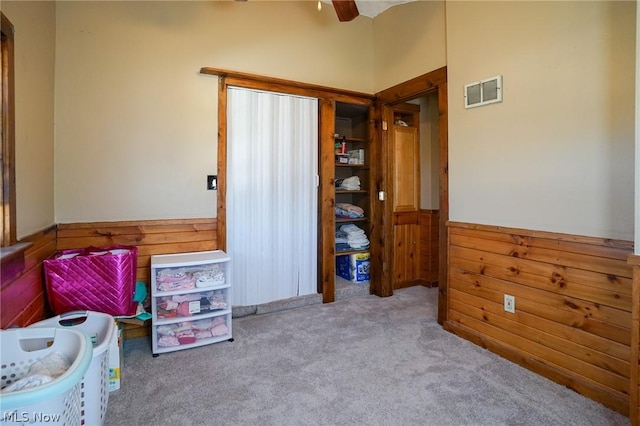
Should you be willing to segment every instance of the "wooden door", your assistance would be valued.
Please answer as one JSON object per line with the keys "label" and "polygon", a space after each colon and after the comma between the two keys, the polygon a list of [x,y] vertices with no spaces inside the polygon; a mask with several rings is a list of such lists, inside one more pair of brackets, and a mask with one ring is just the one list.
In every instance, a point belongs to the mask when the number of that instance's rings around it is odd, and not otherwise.
{"label": "wooden door", "polygon": [[406,287],[415,284],[420,276],[420,235],[419,216],[418,212],[405,212],[394,214],[394,234],[393,239],[394,255],[393,262],[394,266],[393,283],[394,289]]}
{"label": "wooden door", "polygon": [[419,108],[415,105],[404,105],[394,106],[394,117],[389,139],[392,169],[393,189],[391,198],[393,209],[393,248],[392,287],[396,289],[413,285],[420,279],[420,229],[419,220],[420,198],[420,143],[418,127],[419,123]]}
{"label": "wooden door", "polygon": [[384,261],[383,230],[383,204],[378,197],[378,192],[382,187],[381,181],[383,173],[382,169],[383,165],[382,160],[382,142],[376,128],[376,110],[371,103],[368,109],[368,133],[369,155],[369,183],[370,215],[370,253],[371,257],[370,278],[370,291],[379,296],[386,296],[380,291],[383,287],[385,278],[383,268]]}
{"label": "wooden door", "polygon": [[418,131],[417,127],[407,127],[393,125],[393,139],[392,137],[394,171],[393,175],[394,179],[394,198],[393,200],[394,212],[400,212],[404,211],[415,212],[419,211],[419,199],[420,181],[419,162],[420,158],[419,153],[419,144]]}

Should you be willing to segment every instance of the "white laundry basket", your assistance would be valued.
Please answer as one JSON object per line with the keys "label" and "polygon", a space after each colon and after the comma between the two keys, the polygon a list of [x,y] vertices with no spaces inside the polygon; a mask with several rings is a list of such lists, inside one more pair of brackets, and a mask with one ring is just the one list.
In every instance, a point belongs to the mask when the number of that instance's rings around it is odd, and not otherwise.
{"label": "white laundry basket", "polygon": [[33,324],[29,327],[55,327],[78,330],[88,335],[93,345],[93,355],[91,363],[81,382],[81,412],[82,424],[89,426],[104,425],[108,403],[109,393],[109,345],[115,330],[115,322],[113,317],[107,314],[89,311],[73,311]]}
{"label": "white laundry basket", "polygon": [[55,328],[18,328],[0,331],[0,349],[1,387],[3,388],[25,377],[31,365],[49,355],[55,353],[63,354],[71,365],[62,375],[45,384],[12,392],[0,392],[0,425],[81,425],[80,383],[91,362],[92,354],[92,345],[87,335],[80,331]]}

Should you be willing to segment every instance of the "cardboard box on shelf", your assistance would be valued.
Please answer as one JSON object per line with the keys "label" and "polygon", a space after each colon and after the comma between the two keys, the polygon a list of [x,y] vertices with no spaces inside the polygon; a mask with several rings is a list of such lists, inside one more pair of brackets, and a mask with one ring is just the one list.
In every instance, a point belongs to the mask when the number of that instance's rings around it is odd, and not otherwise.
{"label": "cardboard box on shelf", "polygon": [[116,321],[116,329],[109,347],[109,391],[111,392],[121,388],[121,378],[123,366],[123,335],[122,331],[123,329],[122,324]]}
{"label": "cardboard box on shelf", "polygon": [[350,280],[351,278],[350,265],[350,256],[348,255],[336,256],[336,274],[341,277],[345,279]]}
{"label": "cardboard box on shelf", "polygon": [[336,160],[336,164],[349,164],[349,154],[343,153],[339,153],[335,155]]}
{"label": "cardboard box on shelf", "polygon": [[336,274],[341,277],[351,281],[357,284],[365,284],[369,282],[370,276],[369,270],[370,270],[370,252],[363,252],[359,253],[337,256],[336,257]]}
{"label": "cardboard box on shelf", "polygon": [[350,257],[350,265],[351,279],[353,283],[359,284],[364,283],[368,283],[370,278],[370,253],[366,252],[367,253],[362,253],[352,254]]}

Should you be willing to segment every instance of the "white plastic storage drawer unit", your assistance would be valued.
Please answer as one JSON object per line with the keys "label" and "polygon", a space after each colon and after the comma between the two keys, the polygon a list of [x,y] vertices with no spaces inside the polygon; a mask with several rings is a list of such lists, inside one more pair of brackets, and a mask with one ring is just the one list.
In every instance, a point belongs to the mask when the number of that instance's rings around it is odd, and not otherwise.
{"label": "white plastic storage drawer unit", "polygon": [[229,278],[230,270],[229,266],[230,258],[223,250],[151,256],[152,351],[155,357],[161,353],[196,347],[225,340],[232,341],[231,286]]}

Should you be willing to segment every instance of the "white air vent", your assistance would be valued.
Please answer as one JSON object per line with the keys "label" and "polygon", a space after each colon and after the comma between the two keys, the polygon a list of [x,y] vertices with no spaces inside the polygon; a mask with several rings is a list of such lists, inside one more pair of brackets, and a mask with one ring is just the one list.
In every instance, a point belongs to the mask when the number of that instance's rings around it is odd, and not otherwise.
{"label": "white air vent", "polygon": [[502,100],[502,76],[493,77],[464,85],[464,94],[465,108],[469,108],[503,101]]}

